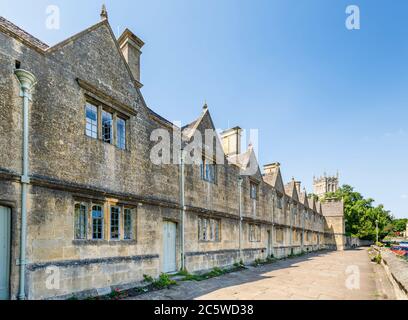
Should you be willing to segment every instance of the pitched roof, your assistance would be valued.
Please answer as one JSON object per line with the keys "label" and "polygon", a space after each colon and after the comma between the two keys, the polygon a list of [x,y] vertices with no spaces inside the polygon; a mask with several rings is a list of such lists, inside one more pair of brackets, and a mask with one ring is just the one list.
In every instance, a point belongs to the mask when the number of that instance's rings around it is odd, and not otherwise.
{"label": "pitched roof", "polygon": [[297,192],[295,180],[292,180],[292,181],[286,184],[284,188],[285,188],[285,194],[293,199],[293,200],[298,201],[299,199]]}
{"label": "pitched roof", "polygon": [[299,195],[299,199],[300,203],[301,203],[307,208],[309,208],[309,205],[308,198],[306,190],[305,190]]}
{"label": "pitched roof", "polygon": [[251,145],[248,149],[248,150],[241,154],[236,155],[236,154],[228,156],[228,162],[232,164],[234,164],[245,170],[248,166],[250,159],[251,161],[251,156],[253,152],[253,148]]}
{"label": "pitched roof", "polygon": [[195,132],[203,121],[203,120],[207,115],[209,118],[209,120],[213,129],[215,129],[215,128],[210,115],[209,112],[207,105],[205,105],[201,114],[198,119],[194,120],[194,121],[187,125],[182,127],[183,136],[184,134],[188,139],[192,138]]}
{"label": "pitched roof", "polygon": [[6,19],[4,17],[0,16],[0,29],[10,32],[10,33],[29,45],[33,46],[37,48],[46,51],[49,47],[49,46],[37,38],[25,31]]}
{"label": "pitched roof", "polygon": [[309,204],[309,208],[313,210],[313,211],[317,211],[316,208],[316,202],[314,197],[313,196],[308,199]]}

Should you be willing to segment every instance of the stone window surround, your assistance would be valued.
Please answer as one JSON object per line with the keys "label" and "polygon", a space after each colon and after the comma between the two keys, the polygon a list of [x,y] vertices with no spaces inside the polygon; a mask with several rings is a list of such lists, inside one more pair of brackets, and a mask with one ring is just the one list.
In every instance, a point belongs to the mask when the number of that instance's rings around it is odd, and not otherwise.
{"label": "stone window surround", "polygon": [[[216,162],[216,160],[206,156],[203,154],[202,158],[202,162],[200,165],[200,175],[202,180],[216,185],[218,184],[218,176],[217,178],[218,172]],[[214,171],[214,180],[209,179],[206,175],[207,166],[210,161],[212,163],[209,165],[213,165]]]}
{"label": "stone window surround", "polygon": [[[129,121],[132,117],[137,115],[137,112],[131,107],[121,102],[102,91],[86,81],[76,78],[77,81],[81,89],[83,90],[86,102],[95,105],[98,109],[98,140],[102,140],[102,110],[106,111],[113,114],[113,143],[110,143],[119,149],[125,151],[129,151],[129,144],[130,138],[129,129]],[[119,148],[117,145],[117,133],[116,135],[117,127],[117,118],[120,118],[125,121],[125,138],[126,144],[125,149]],[[86,134],[86,127],[85,130],[85,135],[88,137]]]}
{"label": "stone window surround", "polygon": [[275,234],[276,232],[275,240],[277,243],[282,244],[284,243],[284,237],[285,239],[284,232],[285,234],[284,228],[278,227],[277,229],[276,227]]}
{"label": "stone window surround", "polygon": [[[74,235],[73,244],[78,245],[108,244],[111,245],[123,243],[124,244],[133,244],[137,243],[137,212],[137,208],[129,205],[107,201],[106,202],[98,201],[89,201],[79,200],[74,203]],[[75,209],[78,204],[86,206],[87,212],[87,228],[86,239],[75,239]],[[103,224],[102,228],[103,238],[101,239],[93,239],[92,234],[92,209],[94,205],[101,206],[102,210],[103,220],[102,218]],[[110,226],[111,208],[116,207],[120,208],[119,227],[119,239],[111,239],[110,234]],[[130,209],[132,217],[131,221],[132,225],[131,239],[124,239],[124,213],[126,209]]]}
{"label": "stone window surround", "polygon": [[248,225],[249,235],[249,242],[257,243],[261,242],[261,225],[257,224],[250,224]]}
{"label": "stone window surround", "polygon": [[[197,220],[198,226],[198,238],[200,243],[220,243],[222,238],[221,236],[222,232],[222,227],[221,219],[207,217],[205,216],[198,216]],[[207,232],[211,227],[211,221],[213,221],[218,224],[218,239],[216,233],[214,236],[214,240],[209,240],[204,240],[202,236],[202,227],[203,220],[204,220],[208,221],[206,222]],[[208,239],[208,235],[206,233],[207,239]]]}
{"label": "stone window surround", "polygon": [[[252,179],[250,179],[249,182],[250,199],[258,201],[259,199],[259,182],[256,181]],[[253,197],[252,188],[253,187],[257,188],[256,189],[256,197]]]}
{"label": "stone window surround", "polygon": [[[97,138],[90,137],[86,132],[86,127],[85,130],[85,136],[92,139],[96,139],[102,141],[115,147],[120,150],[127,151],[129,150],[129,122],[130,118],[114,109],[114,108],[108,106],[94,98],[92,98],[86,95],[85,97],[86,101],[84,109],[86,114],[87,105],[91,105],[97,107]],[[103,117],[103,113],[112,114],[112,137],[111,142],[105,142],[104,136],[102,119]],[[125,121],[125,149],[119,147],[117,139],[118,137],[117,131],[117,127],[118,119],[121,119]]]}

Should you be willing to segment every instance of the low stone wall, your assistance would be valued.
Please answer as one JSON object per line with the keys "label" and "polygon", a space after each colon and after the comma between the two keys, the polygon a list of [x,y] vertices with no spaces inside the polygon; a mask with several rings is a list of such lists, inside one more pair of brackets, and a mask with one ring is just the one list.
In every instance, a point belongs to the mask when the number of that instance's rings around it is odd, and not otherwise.
{"label": "low stone wall", "polygon": [[398,299],[408,299],[408,262],[398,257],[388,249],[375,247],[375,251],[376,250],[381,253],[382,263],[390,280],[395,288]]}

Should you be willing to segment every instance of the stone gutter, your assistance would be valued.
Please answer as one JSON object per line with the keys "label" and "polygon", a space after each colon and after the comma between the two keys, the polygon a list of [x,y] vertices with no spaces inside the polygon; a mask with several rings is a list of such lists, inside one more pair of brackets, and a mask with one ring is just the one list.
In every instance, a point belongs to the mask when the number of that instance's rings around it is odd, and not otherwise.
{"label": "stone gutter", "polygon": [[392,252],[389,249],[376,247],[373,246],[376,251],[381,253],[382,260],[381,264],[382,264],[390,281],[393,285],[396,295],[399,300],[408,300],[408,262],[398,257]]}

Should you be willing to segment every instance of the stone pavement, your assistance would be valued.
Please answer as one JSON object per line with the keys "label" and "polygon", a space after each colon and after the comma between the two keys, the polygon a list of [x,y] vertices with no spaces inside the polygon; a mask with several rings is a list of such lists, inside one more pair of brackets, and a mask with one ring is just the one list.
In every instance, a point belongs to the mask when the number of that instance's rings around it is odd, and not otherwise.
{"label": "stone pavement", "polygon": [[[136,300],[258,300],[341,300],[360,300],[394,299],[393,289],[385,276],[381,266],[371,263],[368,256],[367,249],[358,249],[356,250],[332,252],[325,251],[296,258],[279,261],[275,263],[256,268],[252,267],[246,270],[199,282],[194,281],[182,282],[177,286],[164,290],[149,293],[132,298]],[[352,290],[347,288],[346,282],[353,284],[358,277],[360,281],[360,288]],[[354,272],[352,276],[350,272]]]}

